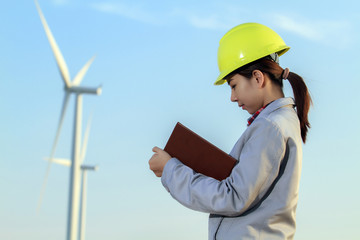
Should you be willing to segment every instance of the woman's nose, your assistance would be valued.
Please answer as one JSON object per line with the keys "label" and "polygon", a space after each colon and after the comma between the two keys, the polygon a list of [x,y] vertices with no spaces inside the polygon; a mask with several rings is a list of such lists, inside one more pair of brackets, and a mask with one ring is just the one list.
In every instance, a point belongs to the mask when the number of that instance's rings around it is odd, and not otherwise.
{"label": "woman's nose", "polygon": [[233,102],[236,102],[237,100],[237,98],[236,98],[233,90],[231,93],[231,98],[229,99]]}

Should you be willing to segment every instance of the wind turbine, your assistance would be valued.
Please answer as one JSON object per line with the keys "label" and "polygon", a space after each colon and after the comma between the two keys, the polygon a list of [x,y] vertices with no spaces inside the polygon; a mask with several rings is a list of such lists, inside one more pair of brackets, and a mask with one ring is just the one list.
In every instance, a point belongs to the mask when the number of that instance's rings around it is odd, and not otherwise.
{"label": "wind turbine", "polygon": [[[98,166],[94,166],[86,165],[83,164],[85,157],[86,153],[87,145],[90,129],[91,121],[89,121],[86,130],[84,137],[84,140],[81,149],[81,156],[80,158],[82,175],[81,194],[80,215],[79,234],[79,240],[84,240],[85,238],[86,206],[87,202],[86,198],[87,194],[87,171],[89,170],[96,171],[98,168]],[[71,167],[71,162],[69,159],[59,158],[53,158],[52,161],[53,162],[64,166]],[[50,161],[49,157],[44,160]]]}
{"label": "wind turbine", "polygon": [[85,235],[86,209],[87,203],[86,199],[87,193],[87,171],[91,170],[93,171],[97,171],[98,167],[99,166],[81,165],[82,175],[82,183],[81,200],[80,217],[79,234],[79,238],[80,240],[84,240],[85,239]]}
{"label": "wind turbine", "polygon": [[80,140],[82,117],[82,94],[90,94],[101,95],[101,87],[93,88],[79,86],[88,69],[95,58],[93,57],[89,60],[77,74],[71,82],[69,71],[59,48],[54,38],[43,14],[37,1],[35,0],[35,3],[46,34],[55,57],[61,75],[65,85],[64,89],[65,91],[64,99],[60,117],[59,123],[54,142],[50,155],[50,161],[49,161],[39,201],[39,207],[41,204],[42,198],[46,187],[47,181],[51,166],[52,160],[54,156],[59,136],[62,126],[68,103],[70,94],[75,94],[75,111],[73,135],[73,141],[71,165],[69,195],[68,212],[67,235],[67,240],[75,240],[78,235],[79,213],[80,181],[80,152],[81,138]]}

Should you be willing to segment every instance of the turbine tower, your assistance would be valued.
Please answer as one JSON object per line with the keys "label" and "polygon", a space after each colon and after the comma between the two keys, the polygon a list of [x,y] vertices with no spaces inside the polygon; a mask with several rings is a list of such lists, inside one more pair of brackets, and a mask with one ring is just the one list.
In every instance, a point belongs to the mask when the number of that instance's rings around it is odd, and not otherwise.
{"label": "turbine tower", "polygon": [[[98,168],[98,166],[94,166],[86,165],[83,164],[85,157],[86,153],[87,145],[90,129],[90,121],[89,120],[84,137],[84,140],[81,149],[81,156],[80,158],[82,175],[81,186],[81,200],[79,216],[80,215],[79,233],[79,240],[84,240],[85,238],[86,206],[87,202],[86,198],[87,194],[86,195],[87,189],[87,171],[89,170],[96,171]],[[70,167],[72,162],[68,159],[60,158],[54,158],[53,157],[52,162],[65,166]],[[49,157],[44,160],[50,161]]]}
{"label": "turbine tower", "polygon": [[87,171],[91,170],[92,171],[96,171],[98,168],[98,166],[82,165],[81,164],[82,176],[82,184],[81,199],[80,216],[79,235],[79,240],[85,240],[86,213],[87,199],[86,201],[87,191]]}
{"label": "turbine tower", "polygon": [[89,60],[77,74],[72,81],[71,81],[69,72],[66,63],[54,38],[37,1],[35,0],[35,3],[46,34],[53,52],[65,86],[64,88],[65,92],[59,123],[54,142],[50,155],[50,161],[49,161],[39,201],[39,207],[41,204],[42,199],[46,186],[48,177],[53,160],[58,140],[61,130],[69,99],[71,94],[75,94],[75,106],[72,153],[70,176],[69,197],[68,210],[67,233],[67,240],[74,240],[78,238],[80,191],[80,156],[82,112],[82,94],[90,94],[101,95],[101,87],[93,88],[79,86],[88,69],[95,58],[93,57]]}

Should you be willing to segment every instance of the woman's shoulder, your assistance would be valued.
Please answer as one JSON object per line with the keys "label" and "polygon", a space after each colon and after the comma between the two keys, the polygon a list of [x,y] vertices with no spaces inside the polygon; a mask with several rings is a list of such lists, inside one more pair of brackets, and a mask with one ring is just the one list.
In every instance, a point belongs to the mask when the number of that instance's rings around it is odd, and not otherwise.
{"label": "woman's shoulder", "polygon": [[273,111],[272,111],[267,114],[265,114],[258,119],[260,124],[264,125],[264,127],[276,127],[281,133],[285,138],[291,137],[296,138],[300,136],[301,136],[300,131],[300,123],[297,114],[295,110],[292,105],[288,105],[283,107],[278,108]]}

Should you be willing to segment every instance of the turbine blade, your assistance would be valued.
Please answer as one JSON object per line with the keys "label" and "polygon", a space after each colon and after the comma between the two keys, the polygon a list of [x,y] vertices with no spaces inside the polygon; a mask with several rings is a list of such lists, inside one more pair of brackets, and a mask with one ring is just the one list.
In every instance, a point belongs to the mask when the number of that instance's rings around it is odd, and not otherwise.
{"label": "turbine blade", "polygon": [[67,92],[66,91],[64,98],[64,100],[58,128],[56,134],[55,138],[51,152],[46,172],[43,183],[38,204],[38,211],[40,209],[43,197],[46,187],[49,174],[53,160],[58,140],[62,126],[66,111],[70,94]]}
{"label": "turbine blade", "polygon": [[[71,166],[71,161],[69,159],[61,158],[54,158],[51,160],[53,163],[57,163],[57,164],[69,167]],[[50,158],[43,158],[47,161],[50,161]]]}
{"label": "turbine blade", "polygon": [[88,140],[90,131],[92,117],[92,113],[91,116],[90,116],[88,121],[86,130],[84,135],[84,139],[81,150],[80,161],[82,163],[84,161],[87,149]]}
{"label": "turbine blade", "polygon": [[55,57],[58,66],[62,77],[66,86],[71,88],[71,84],[69,72],[68,68],[59,48],[55,40],[43,14],[37,1],[35,0],[35,3],[41,20],[48,39]]}
{"label": "turbine blade", "polygon": [[[62,109],[59,121],[59,123],[55,138],[51,152],[50,157],[50,159],[52,159],[54,158],[54,156],[57,144],[61,130],[65,116],[67,107],[68,106],[68,102],[70,97],[70,93],[68,92],[66,92],[64,98]],[[52,160],[50,161],[51,162]]]}
{"label": "turbine blade", "polygon": [[95,57],[94,55],[83,67],[77,74],[73,80],[73,84],[74,86],[78,86],[81,82],[83,78],[88,70],[93,61],[94,61]]}

